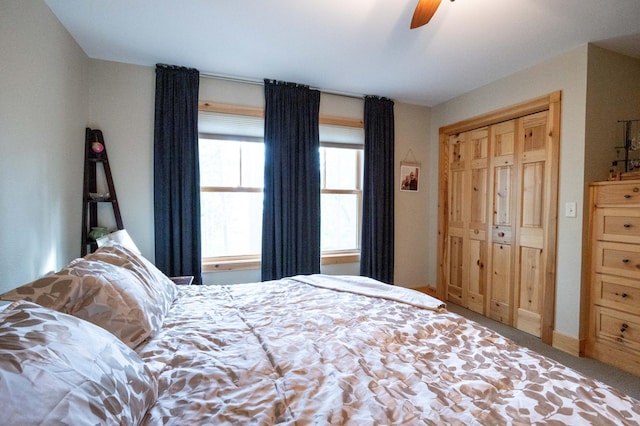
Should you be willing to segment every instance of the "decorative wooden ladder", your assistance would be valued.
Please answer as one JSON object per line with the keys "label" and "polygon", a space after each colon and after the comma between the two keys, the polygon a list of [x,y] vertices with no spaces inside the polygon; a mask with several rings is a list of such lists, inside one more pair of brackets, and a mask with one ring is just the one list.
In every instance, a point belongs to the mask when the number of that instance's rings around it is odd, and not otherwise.
{"label": "decorative wooden ladder", "polygon": [[[108,203],[112,206],[114,219],[118,230],[124,229],[115,188],[109,163],[103,135],[101,130],[86,128],[85,141],[84,182],[83,194],[83,198],[81,255],[83,256],[93,251],[97,248],[97,244],[91,233],[92,228],[98,227],[98,206],[103,203]],[[97,193],[97,169],[99,164],[102,164],[107,185],[109,195]]]}

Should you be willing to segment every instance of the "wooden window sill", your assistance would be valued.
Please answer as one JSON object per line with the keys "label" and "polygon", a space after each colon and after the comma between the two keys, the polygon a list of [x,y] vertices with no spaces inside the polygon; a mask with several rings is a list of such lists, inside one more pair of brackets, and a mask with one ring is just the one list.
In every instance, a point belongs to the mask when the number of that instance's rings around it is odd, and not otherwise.
{"label": "wooden window sill", "polygon": [[[243,270],[253,270],[260,269],[261,265],[261,261],[260,257],[254,256],[248,256],[244,257],[214,258],[206,258],[202,260],[202,266],[203,272],[225,272]],[[321,264],[329,264],[356,263],[360,261],[360,255],[359,251],[345,251],[343,252],[333,252],[322,255]]]}

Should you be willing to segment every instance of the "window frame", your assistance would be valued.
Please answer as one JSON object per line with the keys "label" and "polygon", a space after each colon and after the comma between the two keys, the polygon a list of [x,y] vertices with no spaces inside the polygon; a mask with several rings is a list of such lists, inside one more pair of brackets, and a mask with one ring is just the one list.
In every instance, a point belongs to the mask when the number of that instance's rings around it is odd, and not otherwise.
{"label": "window frame", "polygon": [[[357,195],[358,202],[357,249],[327,250],[321,252],[321,264],[348,263],[354,263],[359,262],[360,257],[363,204],[363,179],[364,145],[360,144],[352,144],[329,142],[320,142],[321,148],[356,149],[360,151],[357,153],[356,164],[357,169],[356,180],[356,189],[329,189],[321,188],[321,194],[334,194]],[[326,169],[321,169],[321,173],[326,173]]]}
{"label": "window frame", "polygon": [[[203,272],[228,271],[238,270],[259,269],[261,261],[261,255],[249,254],[244,255],[222,256],[207,257],[203,256],[201,260],[202,264]],[[262,193],[264,189],[260,187],[228,186],[208,186],[200,185],[200,194],[213,192],[226,193]],[[198,135],[200,139],[207,139],[219,141],[244,142],[265,144],[263,138],[247,136],[223,135],[203,133]]]}
{"label": "window frame", "polygon": [[[358,207],[359,217],[357,234],[359,248],[351,250],[334,250],[321,252],[321,264],[356,263],[360,261],[360,248],[362,221],[362,176],[364,157],[362,150],[357,157],[359,171],[357,175],[359,189],[353,190],[325,190],[321,189],[321,193],[352,194],[358,194]],[[223,272],[261,269],[261,255],[237,255],[233,256],[202,257],[202,272]],[[253,117],[265,117],[263,108],[224,104],[207,101],[199,101],[199,112],[212,112]],[[320,124],[349,127],[364,128],[364,120],[323,115],[319,117]],[[230,140],[242,142],[257,142],[264,143],[264,138],[249,136],[225,135],[202,133],[197,137],[204,139]],[[264,188],[236,187],[200,186],[200,192],[262,192]],[[353,144],[329,142],[322,142],[320,147],[332,147],[358,149],[363,150],[363,144]]]}

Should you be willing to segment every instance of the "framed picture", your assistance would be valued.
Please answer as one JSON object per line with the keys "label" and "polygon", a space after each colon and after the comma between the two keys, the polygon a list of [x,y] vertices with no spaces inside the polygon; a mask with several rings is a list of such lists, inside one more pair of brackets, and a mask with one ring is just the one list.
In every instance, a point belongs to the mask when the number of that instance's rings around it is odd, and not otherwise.
{"label": "framed picture", "polygon": [[401,166],[400,175],[401,176],[400,189],[402,191],[408,191],[417,192],[419,188],[420,163],[415,163],[401,162]]}

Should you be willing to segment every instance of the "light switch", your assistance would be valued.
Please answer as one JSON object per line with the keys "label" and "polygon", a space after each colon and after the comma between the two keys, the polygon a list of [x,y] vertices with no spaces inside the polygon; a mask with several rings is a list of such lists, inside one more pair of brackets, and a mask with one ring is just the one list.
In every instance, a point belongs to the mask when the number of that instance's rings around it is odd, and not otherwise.
{"label": "light switch", "polygon": [[565,216],[568,217],[573,218],[577,217],[577,206],[576,202],[567,202],[565,205]]}

